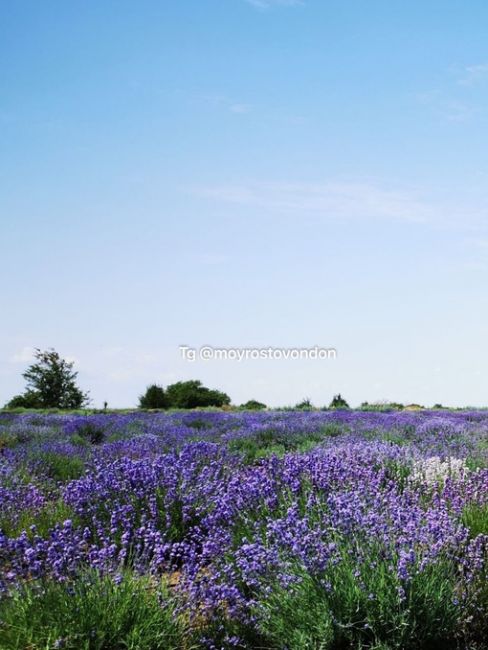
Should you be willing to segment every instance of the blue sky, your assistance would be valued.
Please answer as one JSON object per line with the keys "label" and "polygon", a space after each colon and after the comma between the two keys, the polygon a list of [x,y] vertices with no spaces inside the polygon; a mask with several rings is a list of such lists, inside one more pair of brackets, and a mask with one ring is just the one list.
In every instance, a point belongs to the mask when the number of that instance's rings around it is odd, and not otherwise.
{"label": "blue sky", "polygon": [[[132,406],[147,383],[196,378],[228,392],[236,403],[255,397],[272,405],[292,404],[306,396],[320,406],[339,391],[353,403],[385,399],[407,402],[488,405],[488,157],[488,7],[485,2],[413,1],[408,3],[306,0],[180,0],[176,2],[4,2],[0,24],[0,177],[2,312],[0,323],[0,404],[21,390],[32,347],[53,347],[76,362],[82,387],[90,389],[94,405]],[[181,358],[178,345],[336,347],[337,360],[188,362]]]}

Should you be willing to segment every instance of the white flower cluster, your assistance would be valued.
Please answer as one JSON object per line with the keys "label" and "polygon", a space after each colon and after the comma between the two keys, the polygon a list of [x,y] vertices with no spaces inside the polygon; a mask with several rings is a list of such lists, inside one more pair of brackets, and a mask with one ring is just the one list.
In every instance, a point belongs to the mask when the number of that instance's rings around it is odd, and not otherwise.
{"label": "white flower cluster", "polygon": [[456,479],[461,479],[468,469],[463,459],[449,457],[443,460],[438,456],[433,456],[423,459],[414,460],[412,472],[410,476],[412,481],[423,481],[432,484],[439,482],[444,482],[447,478]]}

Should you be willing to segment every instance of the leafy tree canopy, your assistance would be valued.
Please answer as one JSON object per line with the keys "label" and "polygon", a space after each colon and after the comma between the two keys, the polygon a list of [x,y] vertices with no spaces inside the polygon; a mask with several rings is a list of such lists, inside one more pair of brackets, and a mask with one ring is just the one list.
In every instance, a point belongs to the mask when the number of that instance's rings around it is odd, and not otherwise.
{"label": "leafy tree canopy", "polygon": [[139,407],[145,409],[164,409],[168,407],[168,399],[163,387],[153,384],[148,386],[144,394],[139,397]]}
{"label": "leafy tree canopy", "polygon": [[219,407],[230,404],[230,397],[221,391],[210,389],[202,385],[201,381],[195,380],[188,380],[190,381],[178,382],[170,385],[165,389],[169,407],[187,409],[199,407],[208,407],[212,406]]}
{"label": "leafy tree canopy", "polygon": [[85,406],[89,401],[88,394],[84,392],[77,386],[76,381],[78,373],[73,370],[74,363],[61,358],[58,352],[51,348],[45,351],[36,348],[35,355],[36,361],[22,374],[27,383],[26,391],[21,395],[16,396],[6,405],[11,408],[22,406],[26,408],[41,408],[76,409]]}

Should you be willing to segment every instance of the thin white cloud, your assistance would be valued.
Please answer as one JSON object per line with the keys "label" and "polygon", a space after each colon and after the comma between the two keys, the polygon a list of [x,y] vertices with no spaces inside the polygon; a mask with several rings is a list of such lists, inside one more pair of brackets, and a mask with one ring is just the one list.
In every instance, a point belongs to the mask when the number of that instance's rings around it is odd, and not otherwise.
{"label": "thin white cloud", "polygon": [[243,114],[251,112],[252,108],[250,104],[236,103],[232,104],[230,104],[229,109],[231,112],[235,113],[239,113]]}
{"label": "thin white cloud", "polygon": [[251,104],[239,101],[236,101],[222,94],[206,94],[199,97],[198,99],[204,103],[213,107],[226,110],[233,113],[240,114],[245,114],[249,113],[253,110],[253,106]]}
{"label": "thin white cloud", "polygon": [[404,187],[393,187],[389,184],[364,180],[358,181],[329,180],[322,182],[275,182],[257,181],[192,188],[194,194],[215,202],[252,208],[262,214],[304,217],[309,216],[329,220],[362,220],[371,222],[381,220],[425,224],[449,229],[462,230],[479,239],[486,237],[488,217],[488,206],[484,200],[463,196],[457,197],[450,192],[432,194],[420,188]]}
{"label": "thin white cloud", "polygon": [[249,4],[258,9],[263,10],[269,9],[273,7],[280,6],[286,6],[291,7],[304,5],[304,0],[244,0]]}
{"label": "thin white cloud", "polygon": [[471,86],[488,79],[488,63],[483,63],[467,66],[464,68],[462,76],[458,80],[458,84],[466,86]]}
{"label": "thin white cloud", "polygon": [[466,101],[446,96],[438,90],[417,94],[416,98],[420,103],[429,108],[443,121],[461,123],[469,121],[477,112],[476,108]]}
{"label": "thin white cloud", "polygon": [[342,182],[330,181],[322,183],[272,183],[260,182],[210,187],[197,190],[198,194],[216,201],[276,211],[275,210],[299,214],[307,213],[318,214],[326,218],[375,218],[413,222],[431,222],[437,215],[436,209],[410,192],[393,189],[387,189],[364,182]]}

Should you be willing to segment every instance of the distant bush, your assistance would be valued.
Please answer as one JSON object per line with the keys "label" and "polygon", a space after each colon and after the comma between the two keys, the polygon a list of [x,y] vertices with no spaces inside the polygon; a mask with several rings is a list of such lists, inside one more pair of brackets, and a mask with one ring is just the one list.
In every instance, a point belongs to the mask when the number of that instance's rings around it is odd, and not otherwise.
{"label": "distant bush", "polygon": [[345,399],[340,395],[342,394],[338,394],[333,397],[333,398],[329,406],[330,409],[350,409],[349,405]]}
{"label": "distant bush", "polygon": [[188,409],[200,407],[220,407],[230,404],[230,397],[224,393],[217,390],[213,390],[203,386],[201,382],[197,380],[189,380],[191,381],[178,382],[167,387],[166,392],[169,408],[175,408]]}
{"label": "distant bush", "polygon": [[366,401],[360,404],[360,409],[364,411],[382,411],[399,410],[403,410],[404,406],[403,404],[394,402],[382,401],[370,403]]}
{"label": "distant bush", "polygon": [[305,398],[300,402],[296,404],[295,409],[302,410],[312,410],[314,407],[309,398]]}
{"label": "distant bush", "polygon": [[139,407],[145,409],[166,409],[168,406],[168,399],[163,387],[155,384],[148,386],[145,393],[139,397]]}
{"label": "distant bush", "polygon": [[245,410],[262,410],[267,408],[266,404],[265,404],[253,399],[251,399],[245,403],[240,406],[240,409]]}

